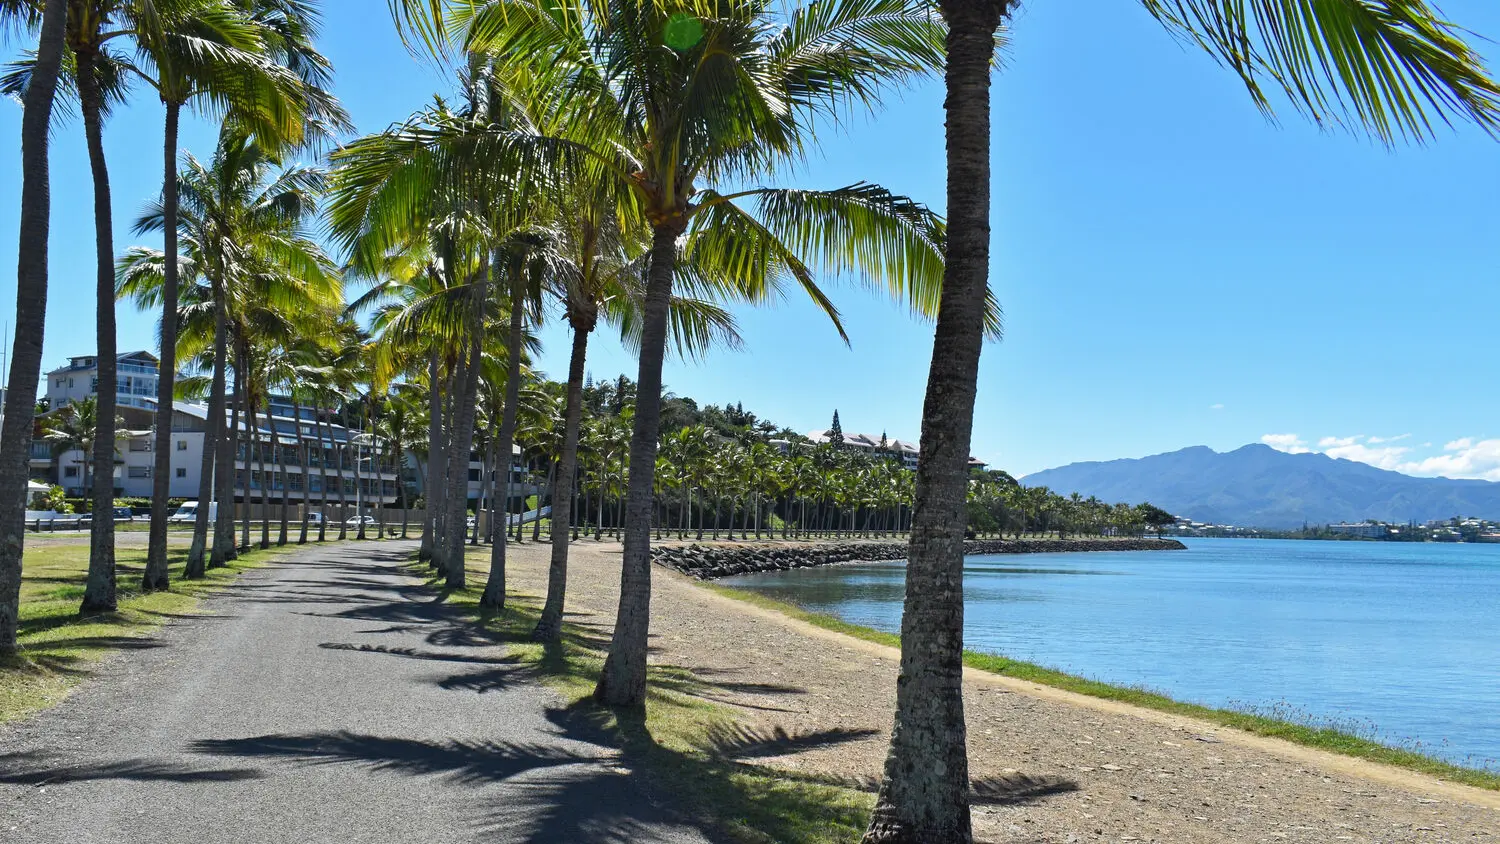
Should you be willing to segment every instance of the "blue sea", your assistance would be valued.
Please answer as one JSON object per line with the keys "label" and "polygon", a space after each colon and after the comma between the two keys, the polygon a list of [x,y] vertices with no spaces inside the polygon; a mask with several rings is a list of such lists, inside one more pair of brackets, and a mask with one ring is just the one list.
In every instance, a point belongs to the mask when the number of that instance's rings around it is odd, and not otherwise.
{"label": "blue sea", "polygon": [[[1117,552],[974,556],[965,561],[966,648],[1026,660],[1106,682],[1147,687],[1177,699],[1326,724],[1477,767],[1500,767],[1500,546],[1479,545],[1224,539],[1187,539],[1187,551]],[[903,562],[825,567],[730,578],[721,583],[763,593],[870,627],[897,633],[904,588]]]}

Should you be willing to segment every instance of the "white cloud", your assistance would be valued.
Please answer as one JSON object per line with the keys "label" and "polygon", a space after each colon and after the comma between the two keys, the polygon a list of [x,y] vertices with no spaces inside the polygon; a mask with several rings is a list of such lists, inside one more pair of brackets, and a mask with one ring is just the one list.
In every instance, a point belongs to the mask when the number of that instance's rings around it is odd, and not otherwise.
{"label": "white cloud", "polygon": [[1397,445],[1393,444],[1410,438],[1410,434],[1386,437],[1358,435],[1348,436],[1324,436],[1316,440],[1316,446],[1309,447],[1308,442],[1296,434],[1268,434],[1261,437],[1261,442],[1286,453],[1321,453],[1333,458],[1362,462],[1379,468],[1397,471],[1412,475],[1500,481],[1500,439],[1459,438],[1445,443],[1441,454],[1420,457],[1413,453],[1430,449],[1433,444],[1427,441],[1419,446]]}
{"label": "white cloud", "polygon": [[1294,454],[1307,453],[1311,451],[1303,440],[1296,434],[1269,434],[1261,436],[1261,442],[1277,450]]}
{"label": "white cloud", "polygon": [[1383,469],[1398,470],[1402,465],[1402,459],[1411,449],[1407,447],[1393,446],[1372,446],[1359,443],[1349,443],[1326,449],[1324,453],[1331,457],[1366,463]]}
{"label": "white cloud", "polygon": [[1444,447],[1445,453],[1401,465],[1401,470],[1411,474],[1500,481],[1500,439],[1477,440],[1470,436],[1447,443]]}
{"label": "white cloud", "polygon": [[1222,403],[1215,403],[1208,408],[1211,410],[1223,410],[1226,406]]}

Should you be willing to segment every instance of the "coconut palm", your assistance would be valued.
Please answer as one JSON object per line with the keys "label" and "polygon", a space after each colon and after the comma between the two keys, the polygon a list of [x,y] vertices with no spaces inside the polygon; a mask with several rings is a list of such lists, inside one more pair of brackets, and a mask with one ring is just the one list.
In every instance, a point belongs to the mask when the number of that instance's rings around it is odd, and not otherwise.
{"label": "coconut palm", "polygon": [[[93,461],[96,438],[101,429],[98,418],[99,404],[93,395],[65,405],[42,423],[42,439],[51,447],[57,467],[56,478],[62,479],[61,458],[67,452],[76,450],[83,453],[81,487],[85,490],[91,489],[91,473],[98,470]],[[108,474],[112,485],[116,449],[112,443],[110,447],[111,461]],[[123,421],[118,416],[111,428],[117,431],[117,437],[123,435]]]}
{"label": "coconut palm", "polygon": [[[987,288],[990,235],[990,79],[997,29],[1013,5],[1007,0],[939,0],[937,5],[948,24],[945,109],[948,157],[947,261],[924,410],[902,632],[902,662],[892,743],[872,822],[863,840],[869,844],[908,842],[967,842],[971,840],[962,692],[962,533],[968,453],[983,329],[981,310]],[[1430,136],[1435,120],[1470,119],[1491,130],[1500,125],[1500,91],[1456,27],[1438,16],[1425,0],[1332,0],[1317,3],[1223,0],[1141,0],[1147,11],[1184,39],[1201,47],[1238,74],[1258,107],[1269,112],[1276,91],[1314,120],[1365,129],[1383,141]]]}
{"label": "coconut palm", "polygon": [[[130,5],[140,12],[131,19],[140,58],[129,66],[156,90],[165,108],[162,208],[165,220],[178,218],[178,130],[182,108],[192,105],[244,133],[253,133],[262,147],[296,146],[323,132],[347,126],[349,120],[327,91],[331,78],[326,60],[312,47],[318,17],[312,4],[262,0],[178,0],[161,10],[150,2]],[[179,287],[176,261],[166,261],[161,292],[161,352],[156,416],[157,437],[147,560],[142,584],[146,590],[167,588],[167,510]],[[207,509],[200,506],[189,561],[189,571],[201,572]],[[177,227],[162,228],[165,255],[178,255]],[[205,440],[205,454],[209,453],[213,431]],[[221,386],[218,413],[222,415],[223,392]],[[210,427],[223,425],[215,416]]]}
{"label": "coconut palm", "polygon": [[[496,132],[484,140],[489,158],[523,164],[544,158],[579,161],[578,171],[606,172],[643,211],[653,231],[642,319],[641,363],[626,510],[620,613],[597,692],[600,701],[639,707],[645,694],[645,652],[649,613],[649,541],[662,367],[679,242],[684,236],[699,267],[732,267],[753,296],[763,296],[783,281],[802,284],[832,314],[832,306],[813,283],[810,264],[891,285],[911,305],[931,313],[941,262],[938,230],[925,210],[870,185],[820,192],[760,188],[728,194],[713,190],[731,180],[758,180],[799,157],[808,144],[812,115],[838,114],[845,103],[874,100],[881,86],[938,64],[942,29],[929,13],[910,2],[833,2],[793,12],[788,27],[774,27],[768,5],[737,0],[596,5],[579,2],[486,2],[467,7],[458,26],[431,17],[440,4],[397,0],[398,19],[431,43],[442,33],[460,32],[466,48],[488,50],[526,101],[549,103],[541,111],[558,117],[555,131],[528,137]],[[674,13],[698,18],[687,26],[668,24]]]}
{"label": "coconut palm", "polygon": [[47,298],[48,240],[50,205],[48,161],[48,134],[65,43],[66,0],[45,0],[39,15],[32,4],[0,4],[0,23],[12,23],[12,17],[39,29],[36,58],[29,84],[24,92],[21,140],[21,176],[16,331],[10,360],[0,445],[0,535],[7,539],[0,543],[0,658],[16,652],[27,471],[40,370]]}
{"label": "coconut palm", "polygon": [[[128,249],[117,270],[119,295],[132,297],[141,307],[160,307],[165,297],[166,266],[171,263],[190,275],[180,298],[191,306],[209,305],[208,313],[183,338],[179,349],[188,355],[209,345],[215,349],[204,462],[212,449],[217,472],[204,472],[203,484],[217,476],[218,496],[199,495],[202,502],[217,496],[221,503],[209,565],[222,564],[233,551],[233,502],[234,458],[240,427],[239,413],[248,411],[250,353],[262,335],[293,339],[307,335],[296,328],[313,322],[340,298],[339,281],[328,259],[308,235],[307,227],[317,212],[317,197],[323,178],[320,169],[298,166],[281,167],[265,148],[230,126],[222,134],[213,158],[205,163],[187,154],[177,181],[176,233],[183,252],[176,262],[168,262],[161,251],[140,247]],[[208,528],[207,509],[200,506],[187,565],[188,574],[201,573]],[[164,231],[167,214],[165,198],[149,203],[134,227],[137,234]],[[231,347],[234,353],[236,393],[231,420],[226,427],[227,381]]]}

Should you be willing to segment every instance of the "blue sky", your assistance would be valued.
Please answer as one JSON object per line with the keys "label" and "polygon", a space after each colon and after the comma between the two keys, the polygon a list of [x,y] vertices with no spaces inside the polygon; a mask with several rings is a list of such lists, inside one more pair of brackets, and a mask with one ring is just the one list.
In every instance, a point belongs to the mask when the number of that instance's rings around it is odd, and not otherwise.
{"label": "blue sky", "polygon": [[[1007,337],[984,353],[973,453],[1019,475],[1074,461],[1145,455],[1202,443],[1222,451],[1261,440],[1286,450],[1316,450],[1414,473],[1500,479],[1500,391],[1494,388],[1500,338],[1493,325],[1500,270],[1500,144],[1464,127],[1425,147],[1383,148],[1370,141],[1312,128],[1288,110],[1275,125],[1256,112],[1236,80],[1200,53],[1177,44],[1131,0],[1035,0],[1015,20],[1007,69],[995,79],[994,284],[1006,309]],[[791,298],[776,307],[738,313],[746,348],[667,366],[668,389],[704,402],[735,402],[799,431],[824,427],[838,408],[845,430],[917,437],[932,330],[868,291],[834,285],[853,343],[847,347],[806,301]],[[935,80],[891,99],[880,114],[823,135],[822,150],[783,183],[829,188],[868,179],[938,207],[944,205],[941,86]],[[448,84],[401,49],[381,2],[329,0],[322,46],[338,68],[337,92],[364,133],[403,119]],[[47,369],[93,349],[91,191],[81,127],[76,121],[60,129],[53,146],[52,268],[45,355]],[[159,191],[161,108],[144,90],[106,126],[118,249],[153,241],[129,233],[142,202]],[[1489,0],[1446,0],[1448,16],[1482,34],[1500,39],[1500,7]],[[0,166],[0,232],[16,232],[19,152],[9,143]],[[597,378],[635,372],[635,363],[603,335],[594,341],[590,369]],[[154,320],[121,305],[120,350],[153,346]],[[14,314],[14,234],[0,236],[0,320]],[[566,333],[556,325],[544,331],[543,369],[560,378],[566,370]],[[206,158],[216,127],[190,119],[181,146]],[[0,137],[18,138],[20,108],[0,103]],[[1481,49],[1497,66],[1500,48],[1486,42]]]}

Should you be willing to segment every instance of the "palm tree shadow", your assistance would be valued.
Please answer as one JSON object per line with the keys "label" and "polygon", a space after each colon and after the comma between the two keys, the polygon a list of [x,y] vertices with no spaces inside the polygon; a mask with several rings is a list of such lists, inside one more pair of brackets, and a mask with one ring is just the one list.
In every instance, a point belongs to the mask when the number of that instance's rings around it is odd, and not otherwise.
{"label": "palm tree shadow", "polygon": [[186,783],[209,782],[233,782],[262,778],[262,771],[252,768],[207,769],[170,762],[145,759],[134,759],[84,764],[47,764],[49,754],[34,752],[0,754],[0,784],[40,786],[101,780],[158,781]]}

